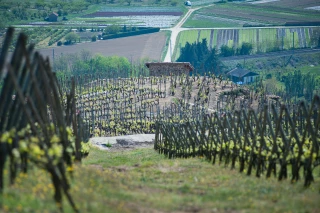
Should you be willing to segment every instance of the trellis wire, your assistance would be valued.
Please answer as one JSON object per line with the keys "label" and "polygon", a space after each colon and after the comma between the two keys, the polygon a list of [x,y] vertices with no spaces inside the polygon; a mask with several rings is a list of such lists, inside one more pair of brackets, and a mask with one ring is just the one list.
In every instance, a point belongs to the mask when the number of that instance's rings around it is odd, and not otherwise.
{"label": "trellis wire", "polygon": [[319,142],[320,106],[320,100],[319,96],[315,96],[309,110],[303,101],[291,114],[287,106],[283,105],[278,110],[272,103],[271,108],[271,114],[266,104],[262,111],[258,113],[252,110],[240,110],[233,113],[229,112],[222,115],[215,113],[203,116],[201,120],[186,120],[183,122],[175,122],[169,119],[165,120],[158,120],[156,123],[156,135],[154,147],[155,149],[171,158],[180,157],[186,157],[205,156],[209,161],[223,163],[227,166],[231,164],[231,168],[235,168],[238,161],[240,172],[244,172],[247,166],[247,175],[251,174],[254,167],[256,170],[256,176],[259,177],[266,171],[266,177],[270,177],[273,172],[276,177],[277,173],[277,166],[280,167],[278,177],[279,181],[288,177],[288,165],[291,165],[291,182],[299,181],[302,167],[305,178],[304,186],[309,186],[314,179],[312,170],[320,164]]}
{"label": "trellis wire", "polygon": [[[70,187],[69,181],[66,172],[66,167],[73,167],[72,155],[75,155],[75,159],[81,161],[80,142],[87,140],[89,135],[85,135],[85,129],[87,128],[76,111],[75,85],[75,81],[71,80],[71,87],[66,95],[63,95],[55,75],[51,70],[48,59],[45,60],[39,53],[35,51],[33,45],[26,47],[27,38],[24,34],[20,34],[14,51],[8,63],[8,53],[9,47],[13,34],[13,28],[9,28],[6,34],[6,36],[0,57],[0,72],[2,77],[0,91],[0,151],[1,155],[0,162],[0,189],[1,193],[4,186],[3,181],[3,175],[6,158],[9,157],[10,163],[10,184],[14,184],[15,179],[20,167],[25,174],[28,169],[28,163],[29,161],[44,169],[50,174],[55,191],[54,198],[57,203],[62,203],[62,195],[64,194],[67,198],[74,211],[79,212],[69,191]],[[49,154],[55,145],[54,138],[62,149],[57,155]],[[70,139],[67,127],[71,128],[75,137],[75,141],[74,148]],[[34,151],[42,159],[31,158]],[[17,149],[20,154],[20,161],[14,154]],[[31,147],[38,146],[37,152]],[[24,148],[19,146],[23,143],[26,147]],[[72,152],[68,152],[71,148]],[[57,156],[61,153],[61,157]],[[62,211],[62,204],[60,208]]]}

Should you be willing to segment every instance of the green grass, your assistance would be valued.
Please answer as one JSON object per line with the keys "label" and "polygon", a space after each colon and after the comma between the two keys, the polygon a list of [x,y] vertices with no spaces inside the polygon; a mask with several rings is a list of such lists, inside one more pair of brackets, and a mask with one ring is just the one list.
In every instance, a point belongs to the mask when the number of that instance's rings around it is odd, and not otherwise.
{"label": "green grass", "polygon": [[305,66],[298,68],[300,69],[302,73],[308,73],[316,75],[319,79],[320,75],[320,65],[314,66],[313,66],[307,65],[309,66]]}
{"label": "green grass", "polygon": [[186,30],[188,31],[184,31],[180,32],[178,38],[177,36],[177,41],[176,43],[174,52],[176,52],[177,53],[173,54],[174,58],[174,60],[177,60],[179,58],[180,54],[180,49],[184,47],[188,41],[191,44],[197,41],[198,35],[198,30]]}
{"label": "green grass", "polygon": [[200,43],[203,39],[206,39],[208,46],[209,49],[210,47],[209,48],[210,44],[210,40],[211,30],[201,30],[199,39]]}
{"label": "green grass", "polygon": [[[293,34],[294,36],[294,48],[303,48],[303,46],[300,47],[299,38],[297,32],[292,33],[289,28],[285,28],[285,34],[284,38],[277,38],[277,28],[269,28],[258,28],[254,29],[250,28],[245,28],[239,29],[239,43],[235,45],[240,47],[243,42],[248,42],[253,44],[253,53],[260,52],[268,52],[277,50],[282,48],[282,40],[283,42],[283,46],[285,50],[292,49],[293,45]],[[180,48],[184,47],[187,42],[192,43],[197,41],[198,35],[198,29],[192,29],[190,30],[182,31],[178,40],[175,55],[176,55],[175,59],[179,58],[180,52]],[[311,41],[308,35],[308,30],[310,27],[306,27],[301,31],[305,33],[306,43],[306,47],[311,47]],[[210,40],[210,30],[204,29],[200,33],[200,38],[207,38],[208,44]],[[214,35],[213,39],[212,48],[218,45],[217,36],[219,31],[224,30],[214,28]],[[229,48],[234,46],[234,41],[229,39],[228,44]],[[257,39],[257,34],[259,31],[259,42]],[[318,29],[318,27],[312,27],[314,29]],[[226,30],[232,30],[231,28]]]}
{"label": "green grass", "polygon": [[[320,186],[319,172],[315,172],[315,181],[310,188],[304,190],[302,181],[292,185],[287,181],[278,182],[276,178],[267,179],[263,177],[259,179],[253,176],[249,177],[234,170],[217,165],[213,165],[200,158],[178,159],[170,160],[149,148],[128,151],[110,152],[93,149],[87,158],[83,160],[83,164],[75,168],[71,194],[82,212],[107,212],[193,212],[197,211],[208,212],[319,212],[320,208],[319,202],[320,198],[319,190]],[[19,176],[15,185],[11,187],[7,187],[4,192],[2,212],[58,212],[52,200],[52,187],[49,181],[49,177],[41,170],[33,169],[27,177]],[[71,212],[70,208],[64,202],[65,212]]]}
{"label": "green grass", "polygon": [[185,23],[184,22],[183,27],[188,28],[228,28],[237,27],[241,27],[242,25],[232,22],[222,21],[218,21],[200,20],[196,20],[191,18],[193,17],[189,17]]}
{"label": "green grass", "polygon": [[169,47],[169,44],[171,35],[171,31],[167,30],[162,31],[165,32],[166,38],[166,42],[161,55],[161,61],[164,61],[165,58]]}

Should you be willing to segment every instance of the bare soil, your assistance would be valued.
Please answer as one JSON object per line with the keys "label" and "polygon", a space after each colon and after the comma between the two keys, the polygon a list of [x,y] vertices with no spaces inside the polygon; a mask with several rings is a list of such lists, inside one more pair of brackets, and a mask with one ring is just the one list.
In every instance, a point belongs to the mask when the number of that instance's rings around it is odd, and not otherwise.
{"label": "bare soil", "polygon": [[55,57],[61,56],[63,54],[67,54],[80,52],[83,49],[88,50],[95,54],[101,54],[105,56],[112,56],[114,55],[126,57],[130,60],[137,61],[143,58],[148,58],[152,60],[160,61],[162,52],[165,45],[166,38],[165,33],[161,32],[157,32],[159,33],[154,33],[136,36],[121,38],[107,40],[103,40],[94,42],[81,43],[68,46],[54,47],[56,48],[40,49],[38,51],[47,58],[48,56],[51,62],[53,59],[53,52]]}

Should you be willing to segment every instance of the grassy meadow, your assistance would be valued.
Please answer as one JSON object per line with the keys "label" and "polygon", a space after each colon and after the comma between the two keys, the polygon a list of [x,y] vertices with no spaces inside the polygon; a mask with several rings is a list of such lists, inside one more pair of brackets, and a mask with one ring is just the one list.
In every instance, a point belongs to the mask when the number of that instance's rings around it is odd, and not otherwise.
{"label": "grassy meadow", "polygon": [[[292,184],[287,180],[280,182],[275,178],[266,179],[265,177],[258,178],[239,173],[238,170],[232,170],[221,165],[213,165],[202,158],[176,159],[168,159],[164,156],[159,154],[151,148],[137,149],[129,151],[103,151],[93,148],[88,157],[84,159],[82,165],[77,165],[74,169],[71,193],[81,212],[259,212],[320,212],[320,201],[320,171],[315,172],[315,181],[310,188],[305,189],[302,181]],[[53,201],[53,188],[48,176],[43,170],[32,168],[27,175],[19,175],[16,184],[4,189],[2,212],[58,212],[57,208]],[[66,212],[72,212],[68,204],[63,203]]]}

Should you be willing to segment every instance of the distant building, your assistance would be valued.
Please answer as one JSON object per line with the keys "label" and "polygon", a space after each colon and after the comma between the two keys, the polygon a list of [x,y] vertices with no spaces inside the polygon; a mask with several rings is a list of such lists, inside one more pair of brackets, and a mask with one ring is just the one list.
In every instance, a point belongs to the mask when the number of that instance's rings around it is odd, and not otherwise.
{"label": "distant building", "polygon": [[192,6],[191,1],[186,1],[185,4],[187,6]]}
{"label": "distant building", "polygon": [[233,82],[237,83],[238,84],[247,84],[255,81],[255,79],[259,74],[256,73],[249,70],[244,69],[239,67],[236,68],[228,72],[227,74]]}
{"label": "distant building", "polygon": [[169,75],[173,74],[174,75],[180,75],[185,74],[189,76],[192,72],[194,69],[194,67],[188,62],[151,62],[144,64],[149,68],[150,74],[150,76],[154,76]]}
{"label": "distant building", "polygon": [[51,22],[57,22],[58,18],[59,15],[56,13],[55,12],[51,13],[48,17],[48,21]]}

